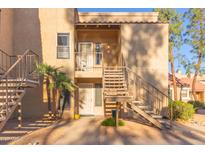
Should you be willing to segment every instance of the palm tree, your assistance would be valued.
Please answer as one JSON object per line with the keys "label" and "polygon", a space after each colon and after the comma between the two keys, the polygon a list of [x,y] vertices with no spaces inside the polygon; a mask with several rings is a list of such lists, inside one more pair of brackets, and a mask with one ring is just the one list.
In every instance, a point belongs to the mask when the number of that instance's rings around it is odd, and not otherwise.
{"label": "palm tree", "polygon": [[48,101],[48,109],[50,116],[52,112],[51,97],[51,93],[50,88],[52,81],[52,75],[57,69],[49,65],[44,63],[38,64],[36,62],[36,69],[37,67],[36,71],[41,75],[44,77],[44,84],[46,85],[46,89]]}
{"label": "palm tree", "polygon": [[[64,72],[58,70],[61,68],[56,68],[47,64],[43,63],[40,64],[36,64],[37,66],[37,72],[41,75],[43,75],[45,80],[46,88],[48,99],[48,106],[49,114],[53,113],[54,116],[58,115],[57,114],[57,109],[59,105],[60,107],[60,97],[64,95],[66,91],[67,92],[72,92],[75,90],[76,86],[68,77]],[[66,101],[64,97],[64,102],[63,106],[65,106]],[[52,98],[51,95],[51,90],[52,92]],[[52,105],[51,102],[51,98],[52,100]]]}
{"label": "palm tree", "polygon": [[[74,91],[76,86],[75,85],[67,76],[66,73],[59,71],[55,71],[53,74],[53,79],[54,81],[52,85],[53,95],[53,101],[55,105],[54,113],[55,113],[56,115],[57,111],[56,109],[60,107],[60,99],[62,95],[62,98],[65,94],[66,93],[72,92]],[[63,106],[65,106],[66,100],[65,96],[64,98],[63,102]]]}

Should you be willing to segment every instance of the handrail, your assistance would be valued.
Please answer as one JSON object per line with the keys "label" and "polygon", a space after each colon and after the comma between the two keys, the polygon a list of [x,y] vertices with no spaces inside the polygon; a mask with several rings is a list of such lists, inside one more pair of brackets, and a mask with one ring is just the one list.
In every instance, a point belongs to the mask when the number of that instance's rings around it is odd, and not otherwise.
{"label": "handrail", "polygon": [[1,71],[6,72],[9,67],[10,69],[10,67],[12,64],[12,58],[15,58],[14,61],[17,59],[17,56],[14,55],[10,55],[2,50],[1,48],[0,50],[0,70],[3,70]]}
{"label": "handrail", "polygon": [[[103,61],[103,52],[95,52],[91,51],[89,52],[85,52],[87,53],[81,52],[74,52],[75,58],[75,70],[78,71],[95,70],[100,70],[102,69]],[[99,60],[98,62],[100,63],[96,64],[96,62],[97,58]],[[92,57],[89,57],[90,56]]]}
{"label": "handrail", "polygon": [[[155,89],[163,95],[167,97],[169,97],[169,96],[164,93],[159,89],[155,86],[149,82],[145,80],[135,72],[128,67],[126,66],[125,68],[129,71],[136,75],[139,79],[140,77],[140,81],[141,80],[150,86]],[[172,98],[170,98],[170,99],[171,99]]]}
{"label": "handrail", "polygon": [[[132,70],[127,66],[123,57],[123,55],[121,55],[121,62],[122,68],[126,73],[126,75],[130,75],[131,72],[134,76],[133,80],[130,76],[127,76],[126,78],[128,83],[132,80],[134,81],[134,86],[139,92],[138,96],[139,95],[141,95],[141,91],[139,90],[145,90],[146,93],[148,93],[148,97],[152,97],[150,98],[151,104],[149,104],[153,106],[158,110],[160,110],[162,107],[165,100],[166,106],[169,105],[169,101],[173,102],[173,101],[170,97],[155,86],[147,81],[145,80],[135,72]],[[172,110],[173,112],[172,106],[171,104],[171,108],[167,110],[166,116],[170,118],[170,125],[172,120],[173,115]],[[158,111],[155,112],[158,114],[159,114]],[[143,96],[139,96],[137,97],[141,97]],[[132,89],[131,89],[132,91],[134,90]],[[144,95],[143,93],[142,95]],[[145,99],[147,99],[146,97]],[[129,84],[128,85],[129,87]]]}
{"label": "handrail", "polygon": [[12,57],[18,57],[15,55],[11,55],[7,53],[1,49],[0,48],[0,52],[1,52],[6,55],[10,57],[14,56]]}
{"label": "handrail", "polygon": [[155,86],[149,82],[145,80],[135,72],[128,67],[125,62],[124,59],[123,55],[121,55],[122,57],[123,68],[124,66],[126,69],[134,74],[144,82],[151,86],[153,86],[151,87],[157,90],[163,95],[170,98],[171,99],[169,96],[164,93],[159,89]]}
{"label": "handrail", "polygon": [[16,66],[18,63],[19,65],[20,60],[21,62],[23,58],[30,52],[36,56],[37,57],[37,61],[39,64],[39,57],[36,53],[31,50],[30,51],[29,49],[25,51],[23,55],[16,56],[18,57],[18,58],[16,62],[5,72],[3,76],[0,77],[0,79],[2,79],[6,77]]}

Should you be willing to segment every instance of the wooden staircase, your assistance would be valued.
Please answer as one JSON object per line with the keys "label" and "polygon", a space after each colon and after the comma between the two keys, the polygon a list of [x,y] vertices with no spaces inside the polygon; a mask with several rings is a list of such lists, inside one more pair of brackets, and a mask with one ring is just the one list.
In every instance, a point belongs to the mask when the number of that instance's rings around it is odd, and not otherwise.
{"label": "wooden staircase", "polygon": [[125,98],[126,100],[129,96],[129,92],[128,94],[127,86],[124,74],[122,68],[115,67],[117,68],[112,67],[108,67],[104,69],[103,78],[104,97],[104,106],[105,116],[111,116],[112,112],[112,110],[116,109],[116,104],[117,98],[119,102],[119,98],[121,99]]}
{"label": "wooden staircase", "polygon": [[[104,106],[105,116],[111,116],[112,110],[116,110],[116,102],[121,102],[120,111],[121,111],[120,115],[124,115],[122,113],[130,112],[134,112],[141,116],[143,118],[148,122],[161,129],[164,128],[163,124],[160,122],[163,117],[161,114],[162,107],[160,106],[160,102],[162,105],[162,99],[161,101],[156,97],[154,93],[160,91],[156,88],[154,89],[153,94],[149,96],[150,97],[152,101],[148,100],[143,100],[143,94],[137,93],[138,92],[134,93],[132,92],[137,89],[144,90],[150,89],[149,87],[145,87],[145,85],[148,86],[153,86],[148,84],[143,84],[145,81],[140,80],[137,76],[132,80],[133,74],[131,78],[128,72],[127,68],[123,66],[119,66],[117,67],[110,67],[104,68],[103,75],[104,100]],[[136,83],[139,79],[141,83],[142,84],[136,84]],[[143,85],[142,87],[137,86],[139,85]],[[150,102],[152,103],[147,103]]]}
{"label": "wooden staircase", "polygon": [[[25,51],[25,53],[21,55],[17,56],[11,56],[5,53],[4,51],[0,50],[0,58],[4,59],[4,61],[1,61],[0,66],[1,70],[0,79],[0,131],[2,130],[6,123],[17,108],[18,108],[18,112],[19,114],[18,118],[19,122],[19,127],[21,127],[22,120],[21,113],[22,115],[21,107],[21,103],[22,99],[26,92],[26,88],[32,88],[36,87],[39,83],[39,79],[37,74],[35,72],[35,63],[39,63],[39,57],[33,51],[29,50]],[[14,57],[16,57],[15,61],[10,60]]]}

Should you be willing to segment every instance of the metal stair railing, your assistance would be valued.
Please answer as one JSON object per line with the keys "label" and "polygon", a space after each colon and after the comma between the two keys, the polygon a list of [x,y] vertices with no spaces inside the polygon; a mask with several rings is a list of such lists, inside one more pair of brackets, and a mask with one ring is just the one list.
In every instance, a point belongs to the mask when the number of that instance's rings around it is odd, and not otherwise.
{"label": "metal stair railing", "polygon": [[[35,71],[36,67],[36,63],[39,63],[39,57],[36,53],[31,50],[26,50],[24,53],[24,54],[16,56],[17,58],[17,60],[12,64],[11,64],[11,60],[7,65],[12,65],[7,69],[7,71],[5,67],[5,73],[1,76],[0,77],[0,88],[3,87],[5,87],[5,91],[6,95],[5,104],[0,106],[0,113],[3,109],[4,110],[6,111],[5,115],[9,115],[9,102],[15,102],[14,97],[15,96],[18,94],[18,90],[23,88],[21,87],[24,86],[25,86],[25,82],[29,80],[31,81],[35,81],[35,83],[38,83],[39,81],[39,77],[37,73]],[[13,86],[12,92],[8,93],[10,85],[11,86]]]}
{"label": "metal stair railing", "polygon": [[170,120],[170,125],[172,120],[173,115],[172,111],[173,113],[172,105],[169,109],[169,102],[173,102],[173,100],[166,94],[160,90],[155,86],[145,80],[135,72],[130,69],[126,64],[124,59],[122,55],[121,56],[121,62],[122,67],[124,67],[125,78],[127,81],[127,85],[129,94],[132,95],[134,100],[143,101],[147,105],[151,107],[156,115],[162,115]]}
{"label": "metal stair railing", "polygon": [[13,55],[10,55],[5,52],[4,51],[0,49],[0,73],[2,74],[6,72],[17,59],[17,56]]}

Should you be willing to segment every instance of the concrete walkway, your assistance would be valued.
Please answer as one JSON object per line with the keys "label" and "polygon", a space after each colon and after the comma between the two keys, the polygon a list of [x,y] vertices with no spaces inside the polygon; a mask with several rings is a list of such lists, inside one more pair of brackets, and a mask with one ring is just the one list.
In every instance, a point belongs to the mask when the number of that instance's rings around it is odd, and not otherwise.
{"label": "concrete walkway", "polygon": [[45,115],[44,117],[32,119],[23,119],[23,126],[20,128],[18,128],[18,120],[16,119],[12,119],[8,121],[4,128],[0,133],[0,145],[4,145],[8,144],[13,141],[17,140],[24,136],[42,128],[48,127],[49,126],[56,121],[53,119],[48,118],[48,115]]}
{"label": "concrete walkway", "polygon": [[126,125],[118,128],[109,127],[105,127],[100,125],[102,118],[98,117],[85,117],[78,120],[72,121],[67,121],[63,120],[55,123],[49,127],[38,130],[24,136],[18,140],[10,144],[96,144],[156,144],[205,144],[205,132],[199,131],[186,126],[175,124],[173,130],[159,130],[159,129],[144,125],[134,122],[125,120]]}

